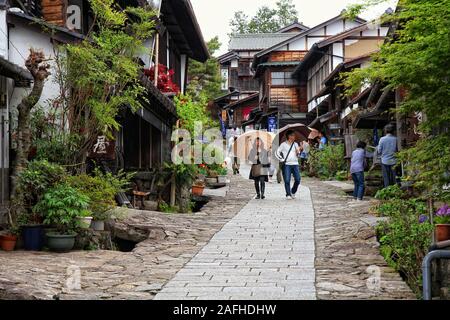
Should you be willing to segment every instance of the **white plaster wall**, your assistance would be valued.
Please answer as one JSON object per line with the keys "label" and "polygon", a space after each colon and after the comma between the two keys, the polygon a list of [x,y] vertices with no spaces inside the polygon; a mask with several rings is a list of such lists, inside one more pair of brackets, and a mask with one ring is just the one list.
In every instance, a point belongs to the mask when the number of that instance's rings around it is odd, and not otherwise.
{"label": "white plaster wall", "polygon": [[339,20],[335,22],[328,25],[327,26],[327,35],[335,35],[344,31],[343,26],[344,28],[342,20]]}
{"label": "white plaster wall", "polygon": [[[55,56],[54,47],[50,40],[50,36],[48,34],[42,33],[28,27],[17,24],[12,28],[10,28],[9,33],[10,37],[9,58],[10,61],[20,66],[25,67],[25,59],[28,57],[30,48],[39,49],[43,50],[46,57],[50,59],[54,59]],[[48,106],[48,102],[59,95],[59,85],[54,81],[56,72],[54,66],[55,66],[54,61],[49,61],[51,68],[50,73],[52,73],[46,81],[41,99],[39,100],[39,104],[43,106]],[[27,89],[17,88],[10,92],[10,107],[16,107],[27,94]]]}
{"label": "white plaster wall", "polygon": [[332,65],[332,69],[333,71],[337,66],[345,60],[342,58],[343,56],[343,44],[341,43],[334,43],[333,46],[333,52]]}
{"label": "white plaster wall", "polygon": [[8,39],[7,34],[8,34],[6,18],[7,16],[7,11],[5,10],[0,10],[0,54],[3,58],[8,59]]}
{"label": "white plaster wall", "polygon": [[375,29],[369,29],[362,32],[363,36],[378,36],[378,31],[379,29],[377,28],[373,28]]}
{"label": "white plaster wall", "polygon": [[306,44],[305,37],[303,37],[294,41],[290,44],[290,49],[294,51],[297,50],[306,50]]}
{"label": "white plaster wall", "polygon": [[387,27],[382,27],[381,26],[380,31],[381,36],[386,36],[389,30],[389,28]]}
{"label": "white plaster wall", "polygon": [[309,36],[308,41],[308,46],[307,50],[310,50],[312,46],[316,43],[320,42],[326,38],[324,37],[318,37],[310,38]]}
{"label": "white plaster wall", "polygon": [[356,21],[345,19],[345,30],[348,30],[356,27],[360,25],[362,24],[357,22]]}
{"label": "white plaster wall", "polygon": [[145,52],[144,52],[139,55],[140,59],[144,62],[145,66],[147,69],[151,67],[152,65],[152,61],[151,56],[153,49],[154,38],[149,38],[151,39],[148,39],[144,42]]}
{"label": "white plaster wall", "polygon": [[319,29],[309,34],[309,35],[314,36],[320,35],[324,35],[324,28],[319,28]]}

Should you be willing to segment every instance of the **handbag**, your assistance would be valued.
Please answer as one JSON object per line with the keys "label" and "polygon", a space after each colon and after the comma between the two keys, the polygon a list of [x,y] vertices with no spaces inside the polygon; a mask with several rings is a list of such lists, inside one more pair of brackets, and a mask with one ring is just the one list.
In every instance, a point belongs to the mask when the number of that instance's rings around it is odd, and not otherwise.
{"label": "handbag", "polygon": [[256,165],[252,165],[252,167],[251,171],[252,177],[259,177],[263,175],[262,173],[263,169],[263,168],[262,164],[254,164]]}

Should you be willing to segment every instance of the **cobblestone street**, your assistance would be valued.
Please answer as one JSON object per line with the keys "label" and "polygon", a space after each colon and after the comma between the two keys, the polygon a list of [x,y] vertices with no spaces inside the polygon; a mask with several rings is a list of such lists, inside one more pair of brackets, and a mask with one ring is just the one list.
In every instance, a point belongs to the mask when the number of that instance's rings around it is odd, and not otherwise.
{"label": "cobblestone street", "polygon": [[155,299],[235,299],[239,300],[258,299],[315,299],[314,242],[314,215],[309,188],[301,187],[298,200],[292,201],[285,201],[282,184],[273,184],[269,186],[266,200],[252,200],[229,222],[213,238],[165,287]]}
{"label": "cobblestone street", "polygon": [[[375,218],[368,215],[369,201],[357,203],[350,200],[336,183],[326,183],[311,179],[304,179],[297,200],[285,201],[282,184],[267,184],[267,200],[250,200],[254,193],[252,183],[243,177],[232,177],[230,188],[224,198],[220,192],[196,215],[170,215],[153,212],[134,212],[121,224],[138,232],[145,230],[148,237],[129,253],[110,251],[76,252],[61,254],[17,251],[12,253],[0,252],[0,298],[23,299],[248,299],[414,299],[414,295],[398,274],[388,266],[380,254],[374,231]],[[72,265],[80,268],[81,290],[67,289],[68,270]]]}

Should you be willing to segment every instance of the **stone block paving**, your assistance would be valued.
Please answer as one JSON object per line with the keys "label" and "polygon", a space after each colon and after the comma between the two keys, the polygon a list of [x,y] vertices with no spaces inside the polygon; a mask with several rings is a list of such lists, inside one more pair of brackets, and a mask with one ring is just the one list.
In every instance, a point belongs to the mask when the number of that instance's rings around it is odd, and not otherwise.
{"label": "stone block paving", "polygon": [[[124,239],[141,241],[132,252],[106,251],[77,251],[59,254],[48,252],[30,252],[24,251],[4,252],[0,250],[0,299],[52,299],[71,300],[75,299],[92,300],[112,299],[117,300],[150,300],[160,291],[164,284],[174,277],[177,272],[203,248],[216,233],[247,204],[251,197],[249,192],[253,185],[247,178],[231,177],[230,187],[225,194],[221,189],[216,191],[216,196],[197,214],[167,214],[158,212],[129,210],[126,219],[119,221],[115,227],[115,232]],[[80,287],[71,286],[76,283],[78,277],[80,281]]]}
{"label": "stone block paving", "polygon": [[316,264],[316,278],[317,298],[327,300],[346,300],[351,299],[370,300],[415,299],[416,297],[400,275],[393,268],[389,267],[380,252],[374,226],[379,218],[372,216],[368,213],[371,201],[355,202],[341,190],[348,190],[348,184],[332,182],[323,182],[313,179],[304,179],[304,183],[311,189],[315,214]]}
{"label": "stone block paving", "polygon": [[252,200],[230,221],[224,226],[198,254],[181,269],[171,281],[167,283],[155,299],[162,300],[170,299],[185,300],[263,300],[267,299],[276,300],[284,299],[289,300],[316,299],[314,259],[314,213],[309,188],[301,187],[297,199],[288,201],[283,198],[285,194],[281,184],[268,184],[266,200]]}

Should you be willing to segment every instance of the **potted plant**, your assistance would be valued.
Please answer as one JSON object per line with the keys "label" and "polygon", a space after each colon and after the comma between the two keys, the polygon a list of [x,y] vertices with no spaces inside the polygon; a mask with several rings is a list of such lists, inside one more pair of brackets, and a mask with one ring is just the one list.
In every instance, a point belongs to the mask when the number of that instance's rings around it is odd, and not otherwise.
{"label": "potted plant", "polygon": [[217,182],[220,184],[226,184],[227,182],[227,175],[228,171],[226,167],[222,166],[223,167],[219,167],[217,171],[218,176],[217,177]]}
{"label": "potted plant", "polygon": [[450,208],[447,204],[439,208],[439,209],[436,213],[434,219],[435,224],[436,240],[438,242],[449,240],[450,240]]}
{"label": "potted plant", "polygon": [[55,226],[56,232],[47,233],[47,244],[50,250],[58,252],[66,252],[72,250],[75,244],[76,232],[78,226],[78,218],[89,215],[88,208],[90,199],[76,189],[71,187],[66,184],[60,184],[48,191],[33,209],[36,212],[41,212],[45,218],[44,223]]}
{"label": "potted plant", "polygon": [[51,163],[45,160],[36,160],[30,162],[25,170],[19,176],[17,189],[20,196],[14,200],[18,202],[13,204],[23,208],[14,223],[20,231],[23,242],[23,246],[25,250],[38,251],[42,250],[45,242],[45,232],[43,222],[43,216],[41,212],[33,211],[33,208],[49,189],[60,183],[66,178],[67,174],[64,168],[59,165]]}
{"label": "potted plant", "polygon": [[18,234],[18,230],[16,230],[12,229],[10,232],[2,235],[0,235],[0,246],[2,250],[7,251],[14,251],[18,239],[17,232]]}
{"label": "potted plant", "polygon": [[80,228],[85,230],[90,228],[93,220],[93,218],[90,211],[85,211],[82,215],[77,218],[77,221]]}
{"label": "potted plant", "polygon": [[202,181],[204,182],[208,174],[208,172],[206,164],[200,164],[197,169],[197,180]]}
{"label": "potted plant", "polygon": [[97,212],[93,213],[93,218],[91,226],[94,231],[104,231],[105,229],[105,221],[109,220],[111,215],[109,210],[107,211],[101,212]]}
{"label": "potted plant", "polygon": [[91,228],[96,231],[103,231],[105,228],[105,221],[110,219],[112,213],[112,209],[116,206],[115,195],[120,192],[124,191],[132,175],[121,172],[115,176],[109,173],[103,173],[99,170],[97,168],[92,176],[84,174],[69,177],[67,181],[70,186],[78,190],[90,199],[88,210],[92,213],[92,219]]}
{"label": "potted plant", "polygon": [[198,180],[196,181],[195,181],[192,187],[192,194],[198,196],[202,196],[205,188],[205,182]]}

